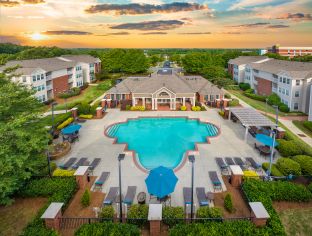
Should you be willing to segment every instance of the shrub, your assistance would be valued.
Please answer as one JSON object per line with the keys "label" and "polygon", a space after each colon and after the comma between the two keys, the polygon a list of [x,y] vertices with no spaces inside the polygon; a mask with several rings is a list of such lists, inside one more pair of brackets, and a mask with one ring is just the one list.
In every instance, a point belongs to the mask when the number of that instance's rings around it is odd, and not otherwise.
{"label": "shrub", "polygon": [[79,95],[81,91],[82,90],[78,87],[75,87],[66,92],[58,94],[59,99],[60,98],[64,98],[62,99],[68,98]]}
{"label": "shrub", "polygon": [[290,110],[288,106],[284,104],[280,104],[282,105],[279,105],[279,109],[281,112],[285,112],[286,113],[290,111],[288,110]]}
{"label": "shrub", "polygon": [[239,90],[240,89],[238,85],[227,85],[223,87],[226,89],[229,90]]}
{"label": "shrub", "polygon": [[204,106],[199,107],[201,108],[201,111],[206,111],[206,107]]}
{"label": "shrub", "polygon": [[303,126],[312,132],[312,121],[304,121],[303,124]]}
{"label": "shrub", "polygon": [[107,219],[114,218],[114,212],[115,214],[113,206],[106,206],[102,208],[100,213],[99,216],[101,218]]}
{"label": "shrub", "polygon": [[131,105],[126,105],[126,109],[127,111],[131,109]]}
{"label": "shrub", "polygon": [[231,95],[227,93],[223,95],[225,96],[224,97],[228,99],[232,98],[231,97]]}
{"label": "shrub", "polygon": [[[271,176],[281,177],[284,176],[277,167],[276,164],[272,164],[271,172]],[[267,171],[269,168],[269,164],[270,163],[266,162],[262,164],[262,168]]]}
{"label": "shrub", "polygon": [[227,211],[231,213],[235,211],[232,200],[232,196],[228,193],[227,193],[224,200],[224,207]]}
{"label": "shrub", "polygon": [[91,198],[90,200],[91,196],[90,198],[90,193],[88,189],[86,189],[81,198],[81,202],[80,200],[82,206],[85,207],[86,207],[90,205]]}
{"label": "shrub", "polygon": [[312,193],[312,182],[308,185],[307,189]]}
{"label": "shrub", "polygon": [[266,98],[266,96],[264,96],[252,93],[248,93],[247,91],[243,93],[245,94],[244,95],[252,99],[260,101],[265,102]]}
{"label": "shrub", "polygon": [[259,176],[255,171],[249,170],[245,170],[243,171],[244,175],[244,178],[251,178],[249,177],[254,178],[259,178]]}
{"label": "shrub", "polygon": [[292,159],[297,162],[300,166],[301,168],[302,174],[307,175],[312,175],[312,158],[311,156],[301,155],[296,155],[298,156],[294,156]]}
{"label": "shrub", "polygon": [[299,155],[303,154],[303,152],[299,145],[294,141],[289,141],[278,139],[280,140],[277,140],[279,144],[277,147],[277,148],[282,156],[286,157]]}
{"label": "shrub", "polygon": [[143,106],[133,106],[129,109],[132,111],[145,111],[145,107]]}
{"label": "shrub", "polygon": [[268,104],[270,105],[274,105],[279,106],[281,104],[281,100],[280,98],[276,93],[272,93],[272,94],[268,96]]}
{"label": "shrub", "polygon": [[138,236],[140,235],[140,231],[137,226],[128,224],[124,224],[108,222],[103,222],[105,223],[99,223],[85,224],[80,227],[75,233],[75,236],[92,236],[96,235],[101,236],[99,235],[124,236]]}
{"label": "shrub", "polygon": [[67,170],[59,169],[59,168],[55,170],[54,169],[53,176],[64,177],[73,176],[75,172],[75,170]]}
{"label": "shrub", "polygon": [[192,111],[201,111],[201,107],[199,106],[192,106],[191,110],[192,108]]}
{"label": "shrub", "polygon": [[233,98],[230,102],[229,100],[229,106],[232,107],[240,105],[239,104],[239,100],[234,98],[234,100]]}
{"label": "shrub", "polygon": [[86,102],[81,102],[83,103],[79,104],[77,108],[78,108],[78,114],[91,114],[91,106]]}
{"label": "shrub", "polygon": [[220,116],[224,117],[225,112],[224,111],[220,111],[218,112]]}
{"label": "shrub", "polygon": [[199,218],[222,218],[222,210],[220,208],[214,207],[205,206],[198,208],[198,209],[196,213],[196,217]]}
{"label": "shrub", "polygon": [[293,160],[289,158],[279,158],[276,164],[279,170],[285,175],[290,175],[288,174],[297,175],[301,175],[301,169],[299,164]]}
{"label": "shrub", "polygon": [[[128,222],[140,226],[144,225],[147,221],[148,213],[148,205],[135,204],[135,205],[130,206],[130,207],[128,211]],[[135,220],[137,219],[142,219],[140,220]]]}
{"label": "shrub", "polygon": [[187,107],[185,106],[181,106],[180,109],[182,111],[186,111],[187,109]]}
{"label": "shrub", "polygon": [[162,214],[162,218],[164,223],[171,227],[179,223],[180,221],[176,219],[183,219],[184,217],[184,211],[183,207],[164,207],[163,210]]}
{"label": "shrub", "polygon": [[58,130],[60,130],[72,123],[74,120],[75,119],[71,117],[69,118],[59,125],[57,127]]}
{"label": "shrub", "polygon": [[247,91],[245,90],[250,89],[250,84],[248,83],[239,83],[239,88],[244,91]]}
{"label": "shrub", "polygon": [[57,126],[63,122],[71,117],[72,117],[72,113],[71,112],[67,112],[69,113],[60,114],[54,117],[54,125]]}
{"label": "shrub", "polygon": [[93,115],[87,115],[82,114],[78,116],[80,117],[78,118],[85,119],[92,119],[93,117]]}

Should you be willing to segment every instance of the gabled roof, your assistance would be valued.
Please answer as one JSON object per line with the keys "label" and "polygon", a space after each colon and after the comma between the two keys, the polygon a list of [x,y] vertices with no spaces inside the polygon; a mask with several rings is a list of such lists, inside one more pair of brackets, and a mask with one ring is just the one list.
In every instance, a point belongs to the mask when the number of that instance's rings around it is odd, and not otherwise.
{"label": "gabled roof", "polygon": [[248,64],[254,62],[255,62],[259,61],[264,60],[269,58],[265,56],[240,56],[234,59],[230,59],[228,63],[230,64],[241,65]]}

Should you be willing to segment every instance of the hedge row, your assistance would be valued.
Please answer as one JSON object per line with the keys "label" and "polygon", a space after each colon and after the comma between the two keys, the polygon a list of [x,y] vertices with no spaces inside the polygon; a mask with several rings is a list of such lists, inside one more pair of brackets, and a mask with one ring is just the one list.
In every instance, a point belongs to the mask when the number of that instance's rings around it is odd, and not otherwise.
{"label": "hedge row", "polygon": [[300,165],[301,171],[303,175],[312,175],[312,157],[310,156],[302,155],[298,155],[291,158]]}
{"label": "hedge row", "polygon": [[303,126],[312,132],[312,121],[304,121],[303,124]]}
{"label": "hedge row", "polygon": [[[272,164],[271,172],[271,176],[281,177],[284,176],[277,167],[276,164]],[[266,172],[269,168],[269,164],[270,163],[266,162],[262,164],[262,167]]]}
{"label": "hedge row", "polygon": [[293,175],[300,176],[301,174],[301,169],[299,164],[295,161],[289,158],[279,158],[276,164],[276,167],[281,171],[284,176]]}

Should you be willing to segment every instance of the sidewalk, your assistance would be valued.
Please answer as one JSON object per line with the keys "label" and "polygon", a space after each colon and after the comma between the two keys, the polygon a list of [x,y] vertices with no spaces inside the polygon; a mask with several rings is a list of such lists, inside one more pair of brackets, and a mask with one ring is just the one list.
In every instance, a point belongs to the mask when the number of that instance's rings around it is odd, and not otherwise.
{"label": "sidewalk", "polygon": [[[311,138],[305,134],[293,124],[291,119],[288,117],[283,117],[279,116],[279,122],[280,122],[285,126],[294,134],[303,141],[309,145],[312,146],[312,138]],[[227,91],[226,92],[231,94],[232,97],[238,99],[240,103],[243,107],[249,107],[254,108],[248,104],[237,97],[231,93]],[[272,113],[268,113],[266,114],[274,118],[275,118],[275,115],[271,114]],[[265,112],[257,110],[261,113],[264,114],[265,114]],[[304,137],[300,135],[304,135],[306,137]]]}
{"label": "sidewalk", "polygon": [[[54,111],[54,115],[61,114],[67,113],[66,112],[66,110],[56,110],[58,111]],[[51,115],[52,115],[52,111],[49,111],[44,113],[41,115],[44,117]],[[69,108],[67,111],[68,112],[70,112]]]}

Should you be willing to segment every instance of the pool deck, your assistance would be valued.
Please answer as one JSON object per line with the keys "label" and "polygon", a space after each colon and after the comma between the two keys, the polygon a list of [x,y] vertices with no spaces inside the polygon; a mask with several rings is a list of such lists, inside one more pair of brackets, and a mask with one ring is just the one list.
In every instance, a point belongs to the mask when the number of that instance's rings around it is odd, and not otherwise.
{"label": "pool deck", "polygon": [[[215,157],[253,157],[257,162],[261,163],[266,161],[253,147],[255,140],[249,133],[247,144],[244,140],[245,128],[239,123],[233,123],[232,121],[226,120],[220,117],[217,109],[209,109],[203,112],[181,111],[150,111],[146,112],[120,111],[116,109],[110,109],[103,119],[95,120],[90,120],[83,124],[80,133],[80,140],[72,145],[72,150],[67,156],[57,161],[58,163],[66,161],[69,157],[88,157],[90,162],[95,158],[100,158],[102,159],[98,167],[94,170],[94,175],[98,176],[104,171],[110,171],[110,176],[101,191],[108,192],[109,188],[118,186],[118,164],[117,157],[119,153],[123,153],[125,148],[125,144],[113,144],[114,139],[108,137],[104,135],[104,130],[110,125],[119,122],[124,122],[129,118],[134,118],[147,116],[168,116],[177,117],[186,116],[190,118],[198,118],[202,121],[212,123],[221,128],[221,134],[215,138],[210,138],[210,144],[198,144],[198,149],[199,155],[195,155],[195,174],[194,179],[195,187],[205,187],[205,192],[213,191],[213,187],[208,175],[208,171],[217,171],[220,179],[222,182],[221,173],[215,161]],[[146,173],[137,167],[137,164],[133,161],[133,157],[131,153],[127,153],[125,160],[122,161],[122,191],[124,195],[128,186],[137,185],[137,193],[142,191],[147,193],[147,189],[145,183]],[[183,187],[189,187],[191,184],[191,165],[188,161],[175,172],[179,180],[176,186],[175,191],[171,196],[171,206],[183,206]],[[194,194],[195,204],[198,205],[196,194]],[[223,190],[225,190],[225,186],[223,182]]]}

